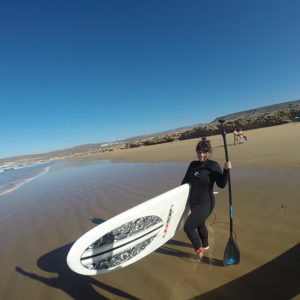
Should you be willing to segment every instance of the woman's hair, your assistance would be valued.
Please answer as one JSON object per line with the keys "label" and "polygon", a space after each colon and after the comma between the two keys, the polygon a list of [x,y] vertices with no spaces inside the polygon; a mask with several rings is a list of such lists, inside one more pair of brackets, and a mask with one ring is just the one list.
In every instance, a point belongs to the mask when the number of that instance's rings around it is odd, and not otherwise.
{"label": "woman's hair", "polygon": [[207,137],[203,137],[202,136],[201,141],[199,141],[196,147],[196,151],[198,152],[202,152],[206,153],[207,152],[212,153],[212,148],[211,143],[210,141],[205,138]]}

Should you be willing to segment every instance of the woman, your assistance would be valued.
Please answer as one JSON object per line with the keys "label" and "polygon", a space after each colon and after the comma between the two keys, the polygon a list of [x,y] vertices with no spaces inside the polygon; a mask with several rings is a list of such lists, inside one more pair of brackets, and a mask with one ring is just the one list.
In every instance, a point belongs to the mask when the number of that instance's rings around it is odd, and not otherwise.
{"label": "woman", "polygon": [[184,230],[194,247],[195,253],[203,257],[204,251],[209,249],[208,240],[208,232],[205,223],[206,220],[212,212],[215,201],[213,193],[213,187],[215,182],[221,189],[226,186],[228,178],[228,169],[231,169],[231,163],[229,162],[225,163],[223,171],[218,162],[208,159],[212,151],[212,147],[210,141],[205,138],[203,138],[197,145],[196,150],[198,161],[192,161],[189,166],[182,182],[182,184],[186,183],[190,183],[191,187],[191,193],[190,191],[189,201],[191,212],[184,225]]}

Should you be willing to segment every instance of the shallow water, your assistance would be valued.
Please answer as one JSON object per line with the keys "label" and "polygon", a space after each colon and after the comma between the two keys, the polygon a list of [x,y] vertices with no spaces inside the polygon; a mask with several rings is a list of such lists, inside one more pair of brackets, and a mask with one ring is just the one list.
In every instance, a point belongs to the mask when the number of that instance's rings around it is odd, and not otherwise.
{"label": "shallow water", "polygon": [[0,167],[0,196],[15,191],[23,185],[47,173],[51,167],[56,163],[52,162],[44,162],[42,163],[38,163],[23,165],[13,165],[4,167]]}
{"label": "shallow water", "polygon": [[80,197],[86,197],[86,201],[92,198],[97,201],[108,201],[104,195],[109,195],[109,203],[113,206],[118,207],[123,205],[118,202],[125,197],[126,204],[141,202],[152,196],[156,195],[180,184],[181,179],[185,171],[186,164],[182,163],[163,163],[159,164],[149,163],[113,163],[109,161],[97,160],[78,160],[74,161],[66,161],[33,165],[27,167],[17,168],[13,168],[0,174],[0,184],[0,222],[37,202],[48,201],[50,197],[54,201],[67,201],[72,203],[72,199]]}

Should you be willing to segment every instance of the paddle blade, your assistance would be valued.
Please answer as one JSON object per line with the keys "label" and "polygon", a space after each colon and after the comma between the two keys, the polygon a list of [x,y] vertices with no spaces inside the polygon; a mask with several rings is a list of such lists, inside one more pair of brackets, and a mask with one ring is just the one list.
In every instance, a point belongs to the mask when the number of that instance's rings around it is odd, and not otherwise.
{"label": "paddle blade", "polygon": [[232,236],[231,235],[226,246],[224,254],[224,258],[223,260],[224,266],[236,264],[239,264],[240,260],[240,252],[238,247],[237,244]]}

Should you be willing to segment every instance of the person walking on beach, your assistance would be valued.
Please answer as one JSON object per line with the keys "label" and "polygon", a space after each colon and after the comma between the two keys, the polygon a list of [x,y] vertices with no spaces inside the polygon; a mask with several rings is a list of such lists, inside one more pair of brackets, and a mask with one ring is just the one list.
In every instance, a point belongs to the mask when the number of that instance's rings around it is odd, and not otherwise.
{"label": "person walking on beach", "polygon": [[225,163],[223,171],[217,162],[209,159],[209,157],[212,152],[212,147],[210,141],[203,137],[200,142],[197,144],[196,149],[198,160],[191,162],[182,181],[182,184],[190,183],[191,187],[189,202],[191,212],[186,221],[184,226],[184,230],[193,245],[196,254],[202,257],[205,251],[209,249],[208,238],[208,231],[206,227],[205,222],[212,212],[215,204],[215,201],[213,193],[213,187],[215,182],[219,188],[223,188],[226,186],[228,179],[228,169],[232,168],[230,161]]}
{"label": "person walking on beach", "polygon": [[238,138],[238,133],[235,127],[233,134],[234,132],[234,144],[235,146],[237,142],[238,144],[239,136]]}
{"label": "person walking on beach", "polygon": [[239,137],[239,144],[243,144],[244,141],[243,132],[241,128],[238,133]]}

